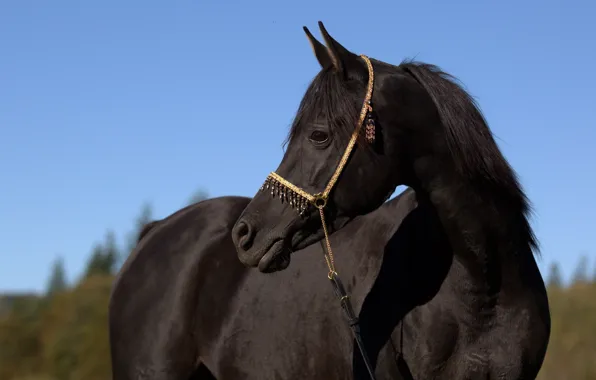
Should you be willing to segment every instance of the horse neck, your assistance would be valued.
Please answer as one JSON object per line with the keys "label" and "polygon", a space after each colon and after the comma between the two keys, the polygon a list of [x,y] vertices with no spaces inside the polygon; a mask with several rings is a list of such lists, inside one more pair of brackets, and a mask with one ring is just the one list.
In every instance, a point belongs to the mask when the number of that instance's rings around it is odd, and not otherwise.
{"label": "horse neck", "polygon": [[474,301],[484,305],[494,302],[498,294],[506,290],[508,284],[514,283],[519,277],[520,265],[528,259],[533,260],[532,251],[533,240],[525,215],[525,200],[518,196],[523,193],[511,194],[511,187],[485,183],[482,179],[465,178],[443,161],[441,165],[433,165],[437,170],[422,183],[420,183],[417,190],[420,194],[420,199],[426,199],[435,209],[448,238],[453,255],[453,270],[457,273],[452,285],[455,291],[469,295]]}

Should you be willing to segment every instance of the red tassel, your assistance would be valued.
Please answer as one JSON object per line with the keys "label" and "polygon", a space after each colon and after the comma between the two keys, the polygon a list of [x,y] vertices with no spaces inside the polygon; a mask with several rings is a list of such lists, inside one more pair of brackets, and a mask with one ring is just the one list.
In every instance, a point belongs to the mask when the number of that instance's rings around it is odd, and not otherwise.
{"label": "red tassel", "polygon": [[374,143],[375,139],[375,125],[374,121],[370,116],[367,120],[365,128],[365,135],[367,142],[371,144]]}

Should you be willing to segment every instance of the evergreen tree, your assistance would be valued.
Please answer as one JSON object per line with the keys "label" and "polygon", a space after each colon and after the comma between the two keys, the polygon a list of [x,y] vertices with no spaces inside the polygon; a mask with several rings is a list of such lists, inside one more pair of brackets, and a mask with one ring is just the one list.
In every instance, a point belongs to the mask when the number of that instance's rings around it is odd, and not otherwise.
{"label": "evergreen tree", "polygon": [[145,202],[141,207],[141,211],[135,222],[135,228],[136,228],[135,232],[138,233],[143,227],[143,226],[152,221],[153,217],[152,215],[153,213],[152,207],[150,203],[149,202]]}
{"label": "evergreen tree", "polygon": [[84,274],[84,279],[94,275],[101,275],[109,273],[106,267],[106,257],[104,254],[104,249],[103,245],[98,243],[94,246],[93,250],[86,267]]}
{"label": "evergreen tree", "polygon": [[547,286],[550,288],[560,288],[562,285],[562,280],[560,270],[558,263],[554,262],[550,265],[549,272],[547,279]]}
{"label": "evergreen tree", "polygon": [[92,251],[92,253],[88,262],[84,277],[88,277],[94,275],[111,275],[115,273],[117,263],[120,255],[119,254],[114,233],[110,230],[107,231],[104,244],[96,244]]}
{"label": "evergreen tree", "polygon": [[102,252],[103,264],[102,262],[104,274],[115,274],[116,266],[120,256],[118,248],[116,242],[115,234],[112,230],[108,230],[106,234],[105,241],[103,245],[103,254]]}
{"label": "evergreen tree", "polygon": [[52,270],[48,281],[47,290],[47,294],[50,295],[63,291],[67,289],[67,283],[64,265],[63,259],[59,256],[54,262],[52,266]]}
{"label": "evergreen tree", "polygon": [[209,196],[208,192],[202,189],[199,189],[190,197],[188,202],[187,205],[191,205],[207,199],[209,198]]}
{"label": "evergreen tree", "polygon": [[[133,229],[128,236],[125,251],[126,249],[125,255],[127,256],[133,251],[137,244],[137,240],[140,232],[145,225],[153,221],[153,210],[151,205],[149,202],[145,202],[142,206],[139,214],[135,220]],[[126,257],[122,257],[123,261]],[[118,263],[121,265],[122,262]]]}
{"label": "evergreen tree", "polygon": [[585,254],[580,257],[580,258],[577,266],[574,272],[572,279],[572,284],[576,284],[589,282],[588,281],[588,258]]}

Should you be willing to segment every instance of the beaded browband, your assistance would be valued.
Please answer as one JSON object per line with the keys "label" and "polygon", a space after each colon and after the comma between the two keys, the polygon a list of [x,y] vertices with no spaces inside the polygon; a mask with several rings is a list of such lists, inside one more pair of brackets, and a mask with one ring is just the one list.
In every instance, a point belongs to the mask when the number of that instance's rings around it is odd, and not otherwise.
{"label": "beaded browband", "polygon": [[327,252],[325,256],[326,261],[329,268],[329,276],[336,274],[330,242],[324,215],[324,208],[326,205],[331,191],[335,185],[349,158],[356,143],[362,127],[366,119],[366,128],[365,135],[366,139],[369,143],[373,143],[375,139],[375,125],[372,113],[372,107],[371,102],[374,83],[374,73],[372,65],[369,58],[363,54],[359,56],[365,61],[368,71],[368,83],[366,93],[357,124],[344,153],[334,173],[323,191],[315,194],[310,194],[299,187],[288,181],[275,172],[270,173],[261,188],[262,191],[271,190],[272,197],[279,196],[282,202],[287,201],[291,207],[297,210],[301,216],[304,215],[309,205],[315,206],[319,211],[325,236]]}

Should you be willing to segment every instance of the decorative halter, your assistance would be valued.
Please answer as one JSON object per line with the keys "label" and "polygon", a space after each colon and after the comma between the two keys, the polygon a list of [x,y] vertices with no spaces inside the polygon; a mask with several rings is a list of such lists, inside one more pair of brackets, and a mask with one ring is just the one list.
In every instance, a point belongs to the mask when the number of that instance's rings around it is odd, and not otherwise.
{"label": "decorative halter", "polygon": [[344,286],[335,268],[334,259],[324,214],[324,210],[331,192],[344,168],[355,145],[366,118],[366,139],[369,143],[373,143],[375,139],[375,124],[372,115],[371,101],[374,82],[374,73],[372,65],[368,57],[364,55],[360,55],[367,65],[369,78],[365,96],[358,122],[345,151],[336,169],[322,193],[310,194],[274,172],[270,173],[260,190],[270,190],[273,197],[279,195],[281,201],[289,201],[291,207],[297,210],[302,217],[310,204],[316,207],[319,211],[325,238],[326,251],[324,255],[326,263],[329,269],[328,276],[332,283],[336,294],[348,319],[348,323],[353,332],[370,378],[375,380],[374,370],[366,350],[361,336],[359,322]]}
{"label": "decorative halter", "polygon": [[285,179],[275,172],[270,173],[260,190],[267,190],[271,189],[271,196],[279,195],[281,202],[288,201],[291,207],[297,210],[302,217],[311,204],[319,210],[326,243],[326,251],[325,258],[329,271],[329,277],[331,280],[332,275],[337,273],[335,269],[334,260],[324,214],[324,209],[327,204],[330,193],[337,182],[354,148],[363,125],[366,119],[366,138],[369,143],[373,143],[375,139],[375,126],[372,111],[371,101],[374,82],[374,71],[369,58],[364,55],[360,55],[367,65],[369,79],[365,96],[358,122],[344,153],[334,173],[323,191],[315,194],[310,194],[304,190]]}

